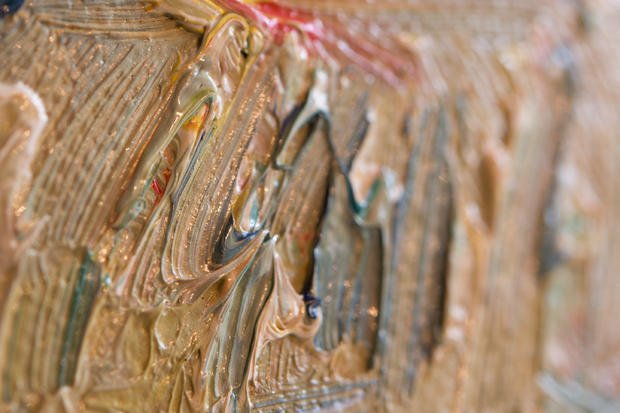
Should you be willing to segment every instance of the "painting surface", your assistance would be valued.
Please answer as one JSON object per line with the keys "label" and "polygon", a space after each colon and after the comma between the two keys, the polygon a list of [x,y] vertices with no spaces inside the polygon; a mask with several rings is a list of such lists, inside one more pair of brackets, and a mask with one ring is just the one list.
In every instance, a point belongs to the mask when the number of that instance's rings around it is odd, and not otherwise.
{"label": "painting surface", "polygon": [[24,3],[2,0],[0,39],[0,407],[6,412],[239,412],[314,411],[337,412],[620,412],[620,299],[618,246],[619,156],[617,138],[620,83],[617,70],[619,8],[612,1],[363,1],[285,0],[274,2],[223,0],[29,0]]}

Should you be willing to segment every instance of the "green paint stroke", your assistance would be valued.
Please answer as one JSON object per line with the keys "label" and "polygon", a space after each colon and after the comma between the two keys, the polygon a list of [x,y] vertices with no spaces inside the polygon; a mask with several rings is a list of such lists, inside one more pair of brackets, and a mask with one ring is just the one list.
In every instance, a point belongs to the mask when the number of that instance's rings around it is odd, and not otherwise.
{"label": "green paint stroke", "polygon": [[77,366],[77,361],[93,300],[98,290],[99,285],[98,280],[100,275],[96,264],[87,253],[82,262],[74,291],[71,311],[69,323],[67,327],[60,365],[58,381],[59,386],[72,385],[74,380],[75,373]]}

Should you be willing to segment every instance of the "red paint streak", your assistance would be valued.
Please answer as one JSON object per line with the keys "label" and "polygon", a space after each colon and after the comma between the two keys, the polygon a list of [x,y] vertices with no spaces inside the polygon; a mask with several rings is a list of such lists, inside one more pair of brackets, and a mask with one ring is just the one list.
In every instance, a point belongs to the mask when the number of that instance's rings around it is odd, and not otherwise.
{"label": "red paint streak", "polygon": [[303,32],[310,41],[305,44],[307,50],[310,55],[319,55],[324,58],[329,58],[329,54],[337,54],[349,60],[366,71],[381,78],[394,87],[403,84],[403,78],[411,78],[417,76],[413,60],[405,59],[393,51],[384,48],[360,35],[356,36],[332,21],[324,23],[309,12],[284,6],[271,1],[255,3],[253,7],[238,0],[213,0],[226,10],[245,16],[250,20],[262,27],[270,34],[276,44],[281,44],[286,34],[292,31]]}
{"label": "red paint streak", "polygon": [[171,170],[166,167],[163,171],[164,184],[161,187],[160,184],[156,176],[152,181],[151,186],[155,191],[157,195],[154,205],[155,206],[162,200],[163,194],[168,182],[171,175]]}
{"label": "red paint streak", "polygon": [[370,73],[382,78],[388,83],[394,86],[402,84],[401,78],[407,75],[411,76],[415,73],[412,62],[402,58],[398,55],[377,45],[361,36],[355,36],[333,23],[326,25],[310,13],[298,10],[271,2],[261,2],[255,4],[255,8],[265,15],[272,17],[271,21],[278,22],[271,26],[270,31],[276,43],[281,44],[284,34],[293,30],[303,30],[312,41],[307,50],[312,54],[318,54],[325,58],[327,53],[326,46],[332,52],[343,56]]}
{"label": "red paint streak", "polygon": [[155,177],[152,181],[151,185],[157,194],[157,198],[156,203],[159,202],[160,199],[163,194],[163,192],[159,185],[159,184],[156,178]]}
{"label": "red paint streak", "polygon": [[303,12],[271,2],[261,2],[255,4],[255,8],[265,14],[275,18],[272,20],[279,21],[280,27],[287,26],[285,21],[297,23],[295,24],[297,25],[289,26],[295,28],[300,27],[312,38],[317,39],[321,39],[325,37],[324,27],[321,21],[314,18],[311,14]]}

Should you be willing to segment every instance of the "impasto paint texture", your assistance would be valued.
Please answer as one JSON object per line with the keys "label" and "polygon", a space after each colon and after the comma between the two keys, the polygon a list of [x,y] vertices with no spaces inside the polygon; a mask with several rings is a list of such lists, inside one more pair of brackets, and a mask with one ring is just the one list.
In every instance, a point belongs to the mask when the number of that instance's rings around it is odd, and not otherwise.
{"label": "impasto paint texture", "polygon": [[283,0],[264,2],[222,0],[0,0],[0,410],[8,412],[418,412],[423,413],[620,412],[620,254],[620,71],[620,6],[614,0]]}

